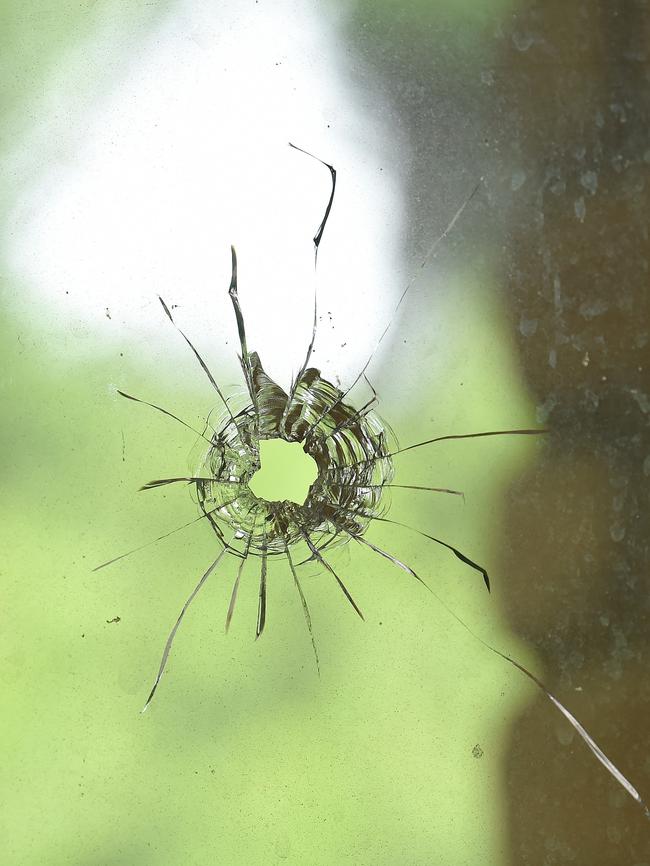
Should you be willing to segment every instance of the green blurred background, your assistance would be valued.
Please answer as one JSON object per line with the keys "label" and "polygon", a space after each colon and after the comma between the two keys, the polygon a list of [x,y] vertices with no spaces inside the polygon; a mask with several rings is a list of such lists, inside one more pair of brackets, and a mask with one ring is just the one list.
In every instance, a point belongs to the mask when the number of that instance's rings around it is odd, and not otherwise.
{"label": "green blurred background", "polygon": [[[257,574],[248,566],[230,634],[223,627],[235,565],[216,571],[183,623],[156,700],[141,716],[166,637],[186,597],[215,554],[214,537],[201,522],[99,573],[93,566],[193,518],[196,508],[183,488],[135,493],[146,480],[186,472],[195,437],[143,407],[115,398],[114,385],[160,403],[198,426],[213,407],[212,395],[191,355],[164,357],[177,336],[170,327],[135,334],[103,296],[88,288],[93,317],[67,307],[62,284],[46,297],[12,264],[24,193],[59,167],[67,110],[81,139],[85,108],[115,90],[144,44],[155,49],[157,28],[189,14],[190,4],[116,3],[3,3],[3,295],[1,400],[3,446],[2,863],[13,864],[414,864],[642,863],[648,834],[636,811],[532,686],[468,635],[421,587],[368,551],[348,546],[333,558],[367,617],[361,624],[327,575],[310,566],[302,570],[322,666],[317,678],[298,597],[285,567],[270,567],[267,631],[254,642]],[[640,789],[649,791],[650,765],[642,749],[647,718],[647,544],[644,523],[649,450],[643,373],[647,348],[647,123],[646,99],[648,13],[643,3],[564,8],[554,4],[285,4],[282,16],[316,12],[338,37],[341,99],[350,92],[408,143],[400,176],[406,227],[398,239],[409,275],[480,175],[485,187],[439,254],[440,278],[427,269],[407,299],[371,375],[381,397],[380,411],[404,444],[438,434],[545,424],[554,430],[549,444],[505,438],[435,446],[396,457],[397,481],[463,489],[462,499],[395,489],[390,515],[451,541],[489,568],[494,589],[488,597],[478,575],[416,535],[397,527],[371,527],[368,537],[412,565],[478,634],[541,673]],[[232,342],[208,347],[213,367],[236,379]],[[240,2],[227,7],[231,16],[272,14]]]}

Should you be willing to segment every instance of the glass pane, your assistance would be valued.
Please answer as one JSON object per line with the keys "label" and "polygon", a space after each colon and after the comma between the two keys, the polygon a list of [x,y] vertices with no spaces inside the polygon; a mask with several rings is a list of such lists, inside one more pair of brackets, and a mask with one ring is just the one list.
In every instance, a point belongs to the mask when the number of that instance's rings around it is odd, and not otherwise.
{"label": "glass pane", "polygon": [[[648,388],[649,9],[643,0],[575,4],[516,2],[242,2],[5,2],[3,9],[3,351],[5,588],[3,654],[6,862],[105,864],[477,864],[646,863],[648,826],[640,798],[649,796],[648,719]],[[370,414],[340,421],[358,447],[378,447],[380,479],[357,475],[351,500],[337,490],[306,535],[315,548],[291,564],[281,550],[291,531],[271,537],[270,518],[259,537],[277,545],[217,559],[233,521],[208,520],[197,481],[140,487],[161,479],[196,479],[230,410],[252,405],[245,375],[271,389],[241,345],[231,297],[231,243],[238,249],[238,291],[249,349],[287,396],[305,365],[317,296],[316,335],[309,363],[344,406]],[[624,776],[618,782],[531,678],[491,648],[530,670],[584,726]],[[314,266],[314,242],[330,197],[332,176],[320,159],[336,168],[336,192]],[[549,431],[543,435],[449,436],[521,429]],[[163,656],[166,671],[143,714]],[[308,413],[314,390],[298,391]]]}

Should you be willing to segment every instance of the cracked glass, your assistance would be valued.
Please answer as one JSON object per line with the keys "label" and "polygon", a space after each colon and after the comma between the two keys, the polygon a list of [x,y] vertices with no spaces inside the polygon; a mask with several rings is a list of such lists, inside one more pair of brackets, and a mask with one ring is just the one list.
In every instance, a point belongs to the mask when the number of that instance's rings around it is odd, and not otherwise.
{"label": "cracked glass", "polygon": [[[648,863],[648,657],[648,240],[650,13],[646,2],[354,2],[37,2],[26,4],[3,5],[3,532],[3,860],[8,864],[462,864]],[[316,465],[298,493],[256,487],[267,462],[281,479],[293,462],[277,443],[299,445]]]}

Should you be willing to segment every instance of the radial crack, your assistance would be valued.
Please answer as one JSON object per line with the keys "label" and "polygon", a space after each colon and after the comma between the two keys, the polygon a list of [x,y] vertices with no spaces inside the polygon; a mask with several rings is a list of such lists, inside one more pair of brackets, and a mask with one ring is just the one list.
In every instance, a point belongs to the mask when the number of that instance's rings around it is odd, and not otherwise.
{"label": "radial crack", "polygon": [[[451,551],[457,558],[467,565],[481,574],[489,593],[490,591],[490,582],[487,570],[472,560],[455,547],[448,543],[408,524],[398,521],[376,515],[365,515],[371,517],[375,520],[403,527],[431,540]],[[342,506],[338,506],[345,511],[351,511]]]}
{"label": "radial crack", "polygon": [[[238,497],[234,499],[217,506],[213,509],[202,514],[190,521],[156,538],[111,559],[103,563],[92,569],[95,572],[100,570],[116,562],[157,543],[178,532],[185,528],[194,524],[213,514],[223,507],[234,503]],[[221,536],[220,541],[223,541]]]}
{"label": "radial crack", "polygon": [[458,496],[465,497],[464,492],[447,488],[433,487],[417,485],[396,484],[392,483],[378,484],[365,484],[352,485],[339,483],[335,482],[335,486],[344,489],[394,489],[394,488],[444,493]]}
{"label": "radial crack", "polygon": [[335,403],[331,404],[308,430],[306,435],[310,434],[314,428],[323,420],[327,413],[341,403],[364,375],[395,319],[402,303],[408,292],[420,273],[435,254],[438,247],[451,231],[464,211],[478,191],[483,181],[482,176],[473,189],[460,206],[443,232],[436,239],[425,255],[418,270],[410,279],[401,294],[390,318],[362,369],[352,383],[340,396]]}
{"label": "radial crack", "polygon": [[239,480],[227,480],[216,477],[175,477],[171,478],[161,479],[151,481],[140,487],[138,491],[143,491],[153,489],[175,483],[183,482],[188,483],[203,482],[220,483],[225,485],[242,484],[243,482]]}
{"label": "radial crack", "polygon": [[289,550],[289,546],[285,543],[286,556],[293,576],[294,583],[299,594],[304,615],[310,637],[315,659],[317,670],[320,677],[320,670],[319,659],[315,640],[312,628],[312,623],[308,604],[303,591],[293,562]]}
{"label": "radial crack", "polygon": [[[484,432],[467,434],[454,434],[437,437],[407,446],[387,453],[384,457],[391,457],[427,445],[443,441],[452,440],[468,439],[506,435],[541,435],[550,432],[546,429],[513,429],[509,430],[489,431]],[[360,465],[373,460],[382,459],[378,457],[373,457],[366,459],[357,461],[354,465]]]}
{"label": "radial crack", "polygon": [[239,565],[235,581],[233,587],[227,613],[225,627],[226,632],[228,632],[233,615],[244,565],[249,553],[252,540],[252,535],[249,535],[245,548],[242,559]]}
{"label": "radial crack", "polygon": [[117,393],[121,396],[131,401],[145,405],[150,407],[175,420],[193,432],[198,436],[206,441],[210,444],[213,442],[205,436],[205,435],[177,416],[169,411],[157,405],[133,396],[117,388]]}
{"label": "radial crack", "polygon": [[191,341],[176,323],[167,305],[162,297],[158,296],[161,304],[165,313],[174,327],[183,338],[193,353],[207,377],[219,396],[227,411],[233,423],[237,426],[237,423],[228,403],[220,388],[207,365]]}
{"label": "radial crack", "polygon": [[227,550],[226,546],[219,554],[203,575],[193,590],[188,597],[167,639],[163,652],[158,672],[153,687],[142,710],[143,714],[147,709],[153,698],[165,669],[174,639],[181,622],[188,608],[210,575],[219,563]]}
{"label": "radial crack", "polygon": [[256,391],[254,387],[250,356],[248,351],[247,344],[244,320],[238,295],[237,270],[237,260],[235,247],[231,245],[231,279],[229,289],[229,293],[235,314],[241,350],[240,362],[243,370],[246,383],[256,416],[259,417],[259,410]]}
{"label": "radial crack", "polygon": [[547,688],[537,677],[521,664],[506,654],[497,649],[473,631],[435,591],[431,590],[432,594],[443,608],[476,640],[493,653],[509,663],[520,671],[538,687],[569,722],[586,744],[594,756],[637,803],[644,811],[646,818],[650,818],[650,810],[636,789],[620,770],[614,764],[597,744],[593,738],[576,718]]}
{"label": "radial crack", "polygon": [[430,587],[428,585],[415,571],[415,570],[393,555],[378,547],[360,536],[349,533],[357,542],[366,546],[378,554],[414,577],[427,589],[430,591]]}
{"label": "radial crack", "polygon": [[[284,429],[289,414],[294,402],[296,390],[306,371],[313,351],[317,329],[317,284],[315,281],[314,290],[313,321],[311,338],[303,364],[293,381],[289,396],[280,423],[280,428]],[[314,267],[316,271],[319,247],[330,213],[334,198],[336,186],[336,171],[333,166],[290,142],[290,147],[309,156],[329,168],[332,184],[330,196],[321,222],[313,239],[314,249]]]}
{"label": "radial crack", "polygon": [[335,578],[339,586],[354,609],[361,619],[365,619],[360,609],[354,600],[349,591],[343,582],[338,576],[331,565],[323,558],[319,551],[314,545],[307,534],[303,529],[302,533],[303,537],[312,553],[316,558]]}
{"label": "radial crack", "polygon": [[381,517],[375,518],[382,522],[392,523],[409,529],[433,541],[449,550],[462,562],[481,574],[487,589],[490,593],[490,582],[487,570],[471,559],[454,546],[440,539],[407,524]]}
{"label": "radial crack", "polygon": [[266,619],[266,604],[267,582],[267,561],[268,557],[265,537],[263,543],[261,558],[260,580],[258,604],[258,611],[256,629],[256,639],[258,639],[264,630]]}

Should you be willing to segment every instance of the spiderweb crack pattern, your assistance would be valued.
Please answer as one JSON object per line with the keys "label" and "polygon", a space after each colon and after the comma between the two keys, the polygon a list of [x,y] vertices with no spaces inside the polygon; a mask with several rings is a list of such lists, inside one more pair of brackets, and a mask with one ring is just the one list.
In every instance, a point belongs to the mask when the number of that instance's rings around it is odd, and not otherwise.
{"label": "spiderweb crack pattern", "polygon": [[[241,348],[240,360],[249,398],[244,407],[235,413],[198,350],[176,323],[168,305],[160,298],[164,313],[186,342],[220,399],[224,411],[216,429],[199,431],[163,407],[118,390],[121,397],[150,407],[191,430],[208,444],[197,475],[151,480],[140,489],[149,490],[176,483],[192,485],[201,514],[193,520],[96,567],[95,572],[204,519],[213,529],[221,549],[187,598],[165,643],[159,669],[142,712],[148,708],[160,683],[177,632],[189,606],[226,555],[240,559],[226,617],[226,630],[232,620],[244,565],[250,556],[260,559],[256,639],[265,629],[268,559],[285,558],[300,600],[319,672],[320,666],[309,607],[296,568],[312,560],[332,577],[360,619],[364,616],[346,584],[325,557],[333,548],[354,541],[411,575],[426,587],[459,624],[490,651],[520,671],[541,690],[577,732],[594,756],[650,817],[650,812],[636,789],[605,754],[582,725],[531,671],[477,635],[409,565],[362,537],[373,521],[403,526],[447,549],[466,565],[481,574],[489,592],[490,582],[487,570],[451,544],[424,531],[387,517],[386,488],[399,487],[463,496],[459,490],[410,484],[391,484],[394,476],[393,456],[443,441],[505,435],[539,435],[548,431],[536,429],[514,429],[438,436],[400,448],[391,430],[375,411],[377,392],[357,410],[346,398],[364,375],[412,283],[412,279],[401,294],[394,313],[362,370],[345,391],[335,386],[309,365],[316,337],[318,315],[315,291],[312,335],[304,361],[287,394],[266,374],[257,352],[248,350],[244,318],[238,296],[236,251],[233,246],[230,291]],[[255,495],[248,484],[260,466],[260,441],[277,438],[300,444],[317,465],[318,473],[303,503],[267,501]],[[333,202],[336,185],[336,169],[296,145],[289,146],[321,162],[330,172],[332,187],[323,218],[313,239],[315,267],[319,248]],[[436,252],[482,184],[482,177],[423,259],[420,271]]]}

